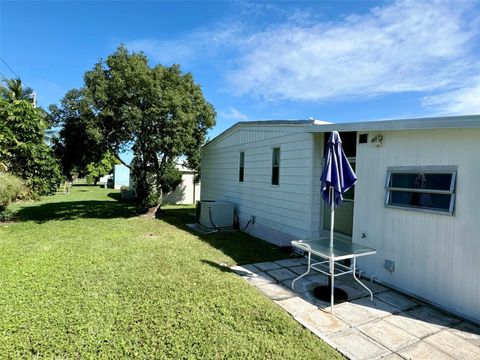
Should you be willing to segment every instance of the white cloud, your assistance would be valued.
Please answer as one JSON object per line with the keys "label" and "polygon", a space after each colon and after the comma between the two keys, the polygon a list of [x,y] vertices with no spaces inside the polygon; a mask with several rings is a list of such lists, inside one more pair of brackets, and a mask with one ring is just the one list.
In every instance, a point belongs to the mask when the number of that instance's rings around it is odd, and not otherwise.
{"label": "white cloud", "polygon": [[166,65],[183,62],[187,59],[191,58],[194,52],[194,47],[189,43],[185,41],[164,41],[152,39],[142,39],[128,42],[125,44],[128,49],[136,52],[143,51],[148,55],[156,62]]}
{"label": "white cloud", "polygon": [[219,111],[218,113],[218,117],[219,117],[226,120],[242,121],[246,121],[249,119],[248,116],[242,113],[236,109],[232,107],[229,107],[227,111]]}
{"label": "white cloud", "polygon": [[177,64],[186,65],[203,61],[216,57],[218,53],[236,43],[237,34],[240,30],[238,24],[234,23],[230,23],[213,30],[198,30],[189,34],[183,38],[172,40],[143,39],[128,41],[125,44],[128,49],[132,51],[143,51],[156,62],[165,65]]}
{"label": "white cloud", "polygon": [[430,108],[442,115],[476,114],[480,114],[480,77],[476,77],[469,86],[465,86],[464,88],[453,90],[440,94],[422,98],[422,102],[423,106]]}
{"label": "white cloud", "polygon": [[391,5],[375,8],[365,15],[352,15],[332,24],[325,22],[314,25],[285,24],[268,28],[245,39],[240,50],[242,54],[235,69],[228,76],[232,89],[239,94],[253,94],[272,100],[282,99],[306,101],[315,101],[334,98],[374,96],[384,94],[411,91],[432,91],[443,88],[467,76],[473,68],[479,66],[469,57],[473,40],[478,34],[477,28],[470,22],[464,21],[470,4],[436,2],[432,3],[399,1]]}
{"label": "white cloud", "polygon": [[[378,6],[363,14],[346,16],[335,21],[326,21],[324,15],[306,9],[288,12],[280,7],[267,8],[261,3],[241,5],[238,13],[213,27],[196,30],[175,40],[144,39],[127,42],[127,48],[137,51],[142,50],[155,61],[166,65],[177,63],[188,66],[200,64],[212,67],[225,82],[227,90],[232,94],[254,96],[267,100],[322,101],[334,99],[361,98],[406,92],[427,92],[432,95],[422,99],[422,104],[432,110],[448,113],[470,112],[477,108],[474,97],[479,87],[471,81],[480,71],[479,49],[480,45],[480,20],[478,3],[435,1],[398,1]],[[241,121],[245,118],[229,110],[231,118]],[[268,14],[275,14],[270,21],[264,21]],[[264,16],[259,22],[257,16]]]}

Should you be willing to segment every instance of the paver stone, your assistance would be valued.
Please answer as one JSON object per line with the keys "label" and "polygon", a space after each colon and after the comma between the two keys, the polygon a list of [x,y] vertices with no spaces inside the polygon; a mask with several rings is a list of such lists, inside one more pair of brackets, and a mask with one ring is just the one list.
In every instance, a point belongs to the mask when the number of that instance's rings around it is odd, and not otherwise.
{"label": "paver stone", "polygon": [[395,326],[390,323],[383,320],[378,321],[370,322],[356,328],[366,335],[372,338],[382,345],[394,352],[409,345],[419,341],[419,339],[405,331]]}

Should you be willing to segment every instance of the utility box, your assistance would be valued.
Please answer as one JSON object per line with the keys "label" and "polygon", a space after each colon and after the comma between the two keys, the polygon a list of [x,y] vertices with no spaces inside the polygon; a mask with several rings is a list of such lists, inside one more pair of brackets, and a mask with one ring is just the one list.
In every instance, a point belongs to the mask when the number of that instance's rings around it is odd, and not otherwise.
{"label": "utility box", "polygon": [[234,208],[233,204],[225,201],[203,200],[196,203],[196,221],[200,228],[206,231],[231,230],[233,229],[234,217]]}

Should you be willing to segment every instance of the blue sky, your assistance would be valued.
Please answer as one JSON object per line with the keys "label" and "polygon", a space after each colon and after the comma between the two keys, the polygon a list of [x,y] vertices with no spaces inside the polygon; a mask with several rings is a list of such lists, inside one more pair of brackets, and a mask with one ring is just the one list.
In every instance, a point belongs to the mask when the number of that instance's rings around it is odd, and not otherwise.
{"label": "blue sky", "polygon": [[[184,71],[192,72],[196,81],[201,85],[207,99],[217,110],[217,125],[209,134],[213,137],[238,121],[269,119],[318,119],[336,122],[480,113],[480,2],[343,1],[295,2],[197,1],[193,2],[61,1],[0,1],[0,55],[23,80],[37,91],[39,104],[45,107],[56,102],[70,89],[81,86],[83,73],[92,68],[95,62],[113,52],[121,42],[133,51],[144,51],[155,65],[179,63]],[[9,77],[14,74],[1,62],[0,72]]]}

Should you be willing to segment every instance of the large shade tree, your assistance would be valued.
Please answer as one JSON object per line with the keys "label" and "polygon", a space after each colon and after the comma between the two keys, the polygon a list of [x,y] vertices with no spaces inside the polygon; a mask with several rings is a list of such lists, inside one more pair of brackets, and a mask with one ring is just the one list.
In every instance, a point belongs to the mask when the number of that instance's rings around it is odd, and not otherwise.
{"label": "large shade tree", "polygon": [[163,194],[178,183],[180,173],[175,170],[175,164],[180,161],[185,165],[193,169],[198,169],[200,165],[200,150],[205,140],[206,133],[215,123],[215,112],[213,106],[206,101],[199,85],[194,82],[193,76],[189,73],[183,73],[178,65],[167,67],[160,65],[150,66],[147,57],[142,53],[130,53],[124,46],[120,47],[104,61],[98,62],[91,71],[85,73],[85,84],[82,89],[70,91],[62,101],[60,107],[51,107],[51,112],[57,123],[61,125],[61,140],[58,146],[64,155],[64,166],[71,169],[76,166],[83,166],[93,161],[99,161],[105,152],[109,151],[121,160],[119,155],[122,151],[131,150],[135,156],[132,164],[126,164],[131,170],[136,183],[137,199],[140,209],[154,213],[158,212]]}
{"label": "large shade tree", "polygon": [[87,175],[87,166],[91,163],[100,162],[107,150],[108,146],[105,145],[104,137],[99,128],[99,121],[89,100],[86,96],[86,89],[73,89],[68,91],[61,101],[60,108],[54,105],[49,107],[51,120],[59,129],[58,137],[54,139],[54,149],[57,156],[61,162],[65,178],[71,179],[74,175],[83,176]]}

